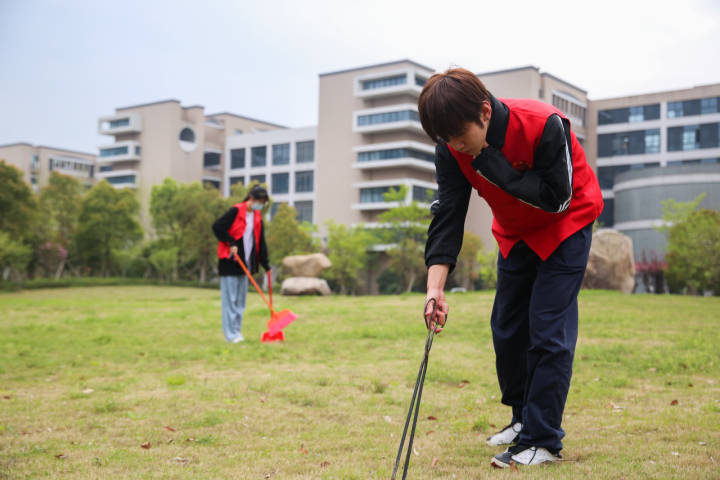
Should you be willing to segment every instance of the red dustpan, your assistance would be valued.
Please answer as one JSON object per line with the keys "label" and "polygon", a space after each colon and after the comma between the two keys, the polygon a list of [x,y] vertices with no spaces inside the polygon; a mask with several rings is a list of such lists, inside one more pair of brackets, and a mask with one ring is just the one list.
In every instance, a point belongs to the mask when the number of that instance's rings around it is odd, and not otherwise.
{"label": "red dustpan", "polygon": [[268,301],[261,289],[248,270],[244,263],[236,253],[233,257],[240,265],[245,273],[269,308],[270,309],[271,317],[267,324],[267,331],[262,334],[261,341],[265,342],[281,341],[285,339],[284,335],[283,328],[293,322],[298,316],[288,309],[277,312],[275,312],[272,305],[272,288],[270,271],[268,274],[270,301]]}

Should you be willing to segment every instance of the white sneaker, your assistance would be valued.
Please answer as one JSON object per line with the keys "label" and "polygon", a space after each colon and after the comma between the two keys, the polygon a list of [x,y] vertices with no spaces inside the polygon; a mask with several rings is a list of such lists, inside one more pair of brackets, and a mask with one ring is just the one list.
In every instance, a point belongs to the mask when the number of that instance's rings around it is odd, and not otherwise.
{"label": "white sneaker", "polygon": [[519,422],[509,424],[497,433],[487,438],[486,443],[491,446],[496,446],[513,444],[518,440],[519,434],[522,428],[522,424]]}
{"label": "white sneaker", "polygon": [[509,448],[504,452],[495,456],[491,461],[492,466],[498,468],[508,468],[514,462],[519,465],[537,465],[545,463],[558,461],[562,459],[560,454],[554,454],[545,448],[525,445],[516,445]]}
{"label": "white sneaker", "polygon": [[232,341],[232,343],[236,343],[243,342],[244,340],[244,336],[243,338],[242,334],[238,333],[238,334]]}

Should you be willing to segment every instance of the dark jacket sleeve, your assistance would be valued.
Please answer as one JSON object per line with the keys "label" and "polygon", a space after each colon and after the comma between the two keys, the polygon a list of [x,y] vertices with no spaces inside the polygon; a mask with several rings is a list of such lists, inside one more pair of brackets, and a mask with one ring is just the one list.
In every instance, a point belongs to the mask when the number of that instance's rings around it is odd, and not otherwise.
{"label": "dark jacket sleeve", "polygon": [[463,174],[457,162],[448,150],[447,145],[436,145],[435,160],[438,189],[439,204],[428,230],[428,237],[425,250],[425,262],[428,267],[437,264],[450,264],[450,272],[454,269],[462,244],[465,221],[472,187]]}
{"label": "dark jacket sleeve", "polygon": [[547,118],[542,136],[534,152],[532,168],[523,172],[517,171],[497,148],[490,146],[484,149],[472,162],[473,168],[482,176],[511,195],[532,206],[553,213],[561,213],[569,207],[572,195],[572,183],[573,175],[570,124],[555,113]]}
{"label": "dark jacket sleeve", "polygon": [[265,271],[270,270],[270,266],[268,256],[268,250],[265,238],[265,227],[263,222],[261,229],[259,251],[259,262],[262,266]]}
{"label": "dark jacket sleeve", "polygon": [[222,242],[227,242],[235,246],[235,239],[233,239],[229,233],[229,231],[237,215],[238,211],[238,207],[231,207],[226,213],[215,221],[212,227],[214,233],[217,239]]}

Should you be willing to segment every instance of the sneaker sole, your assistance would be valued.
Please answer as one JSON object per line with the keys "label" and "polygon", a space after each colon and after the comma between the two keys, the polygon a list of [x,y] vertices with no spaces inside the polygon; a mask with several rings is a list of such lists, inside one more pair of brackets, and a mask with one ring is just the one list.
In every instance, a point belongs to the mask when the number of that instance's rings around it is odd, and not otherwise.
{"label": "sneaker sole", "polygon": [[491,442],[489,439],[484,442],[489,446],[496,446],[511,445],[516,444],[519,439],[519,435],[517,435],[512,441],[508,442],[498,443],[500,442]]}
{"label": "sneaker sole", "polygon": [[510,464],[501,461],[496,459],[497,458],[493,458],[493,460],[491,460],[491,466],[498,469],[503,468],[509,468]]}

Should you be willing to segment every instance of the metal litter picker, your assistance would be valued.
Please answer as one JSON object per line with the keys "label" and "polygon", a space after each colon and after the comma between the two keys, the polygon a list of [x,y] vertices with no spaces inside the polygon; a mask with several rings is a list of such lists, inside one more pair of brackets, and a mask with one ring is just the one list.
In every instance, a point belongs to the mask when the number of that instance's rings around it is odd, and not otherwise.
{"label": "metal litter picker", "polygon": [[269,288],[270,302],[265,296],[261,289],[250,273],[248,269],[238,255],[235,252],[234,258],[240,265],[248,278],[256,289],[259,294],[270,310],[271,317],[267,324],[267,331],[262,334],[261,341],[265,343],[276,341],[281,341],[285,339],[283,329],[297,318],[296,314],[287,309],[278,312],[274,311],[272,303],[272,285],[271,272],[267,271]]}
{"label": "metal litter picker", "polygon": [[430,316],[430,320],[425,319],[428,330],[424,354],[419,370],[410,405],[399,447],[392,475],[391,480],[395,480],[401,458],[406,436],[411,417],[413,417],[412,426],[409,439],[403,471],[402,479],[406,480],[410,460],[412,452],[412,448],[422,393],[429,358],[429,354],[435,334],[438,333],[439,325],[433,325],[432,321],[434,318],[438,307],[436,299],[432,298],[426,303],[423,313],[424,317],[428,306],[432,303],[433,307]]}

